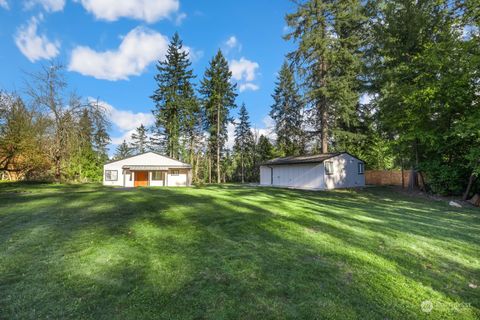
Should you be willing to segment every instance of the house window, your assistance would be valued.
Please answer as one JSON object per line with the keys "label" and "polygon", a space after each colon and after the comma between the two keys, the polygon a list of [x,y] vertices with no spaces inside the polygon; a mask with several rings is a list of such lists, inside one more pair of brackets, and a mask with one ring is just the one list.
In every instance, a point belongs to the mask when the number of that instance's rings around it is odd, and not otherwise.
{"label": "house window", "polygon": [[358,164],[358,173],[359,175],[364,174],[364,163],[360,162]]}
{"label": "house window", "polygon": [[171,176],[179,176],[179,170],[172,170],[171,172]]}
{"label": "house window", "polygon": [[331,161],[325,161],[325,174],[328,175],[332,175],[334,172],[333,162]]}
{"label": "house window", "polygon": [[163,180],[163,173],[160,171],[153,171],[152,174],[152,180],[157,181]]}
{"label": "house window", "polygon": [[117,181],[118,179],[118,171],[116,170],[105,170],[105,180],[108,181]]}

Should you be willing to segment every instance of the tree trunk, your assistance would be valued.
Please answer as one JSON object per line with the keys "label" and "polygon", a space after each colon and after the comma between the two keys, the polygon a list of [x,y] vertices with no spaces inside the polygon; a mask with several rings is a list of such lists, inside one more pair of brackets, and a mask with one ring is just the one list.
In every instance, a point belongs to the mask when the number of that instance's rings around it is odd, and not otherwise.
{"label": "tree trunk", "polygon": [[328,153],[328,132],[327,115],[326,108],[327,107],[323,106],[321,112],[321,152],[324,153]]}
{"label": "tree trunk", "polygon": [[412,166],[409,178],[409,182],[408,189],[411,191],[416,190],[418,185],[417,180],[417,172],[415,168],[413,167]]}
{"label": "tree trunk", "polygon": [[244,182],[244,167],[243,152],[241,155],[241,181],[243,185]]}
{"label": "tree trunk", "polygon": [[424,177],[422,172],[421,171],[418,173],[419,179],[420,177],[421,184],[421,186],[419,182],[419,186],[424,192],[428,192]]}
{"label": "tree trunk", "polygon": [[476,176],[472,173],[470,176],[468,184],[466,189],[464,193],[462,198],[463,200],[467,200],[472,187],[476,179]]}
{"label": "tree trunk", "polygon": [[403,158],[401,161],[401,177],[402,189],[406,188],[405,187],[404,170]]}
{"label": "tree trunk", "polygon": [[55,161],[55,179],[57,182],[61,182],[61,161],[60,157],[56,157],[54,163]]}
{"label": "tree trunk", "polygon": [[218,106],[217,109],[217,134],[216,138],[217,142],[216,157],[217,179],[217,183],[219,184],[221,183],[220,166],[220,106]]}
{"label": "tree trunk", "polygon": [[[321,153],[328,153],[328,121],[327,102],[326,98],[323,94],[318,105],[320,110],[321,138]],[[320,80],[321,86],[325,87],[326,85],[327,62],[323,58],[320,66],[320,75],[321,73]],[[325,26],[323,26],[321,30],[325,31]]]}
{"label": "tree trunk", "polygon": [[208,183],[210,184],[212,181],[212,160],[211,153],[208,158]]}

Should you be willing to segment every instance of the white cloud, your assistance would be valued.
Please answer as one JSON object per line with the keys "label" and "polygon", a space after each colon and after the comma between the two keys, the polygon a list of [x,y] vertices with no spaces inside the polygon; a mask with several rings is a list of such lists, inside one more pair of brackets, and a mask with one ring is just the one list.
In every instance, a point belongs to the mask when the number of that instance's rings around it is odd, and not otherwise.
{"label": "white cloud", "polygon": [[121,136],[111,137],[111,144],[115,145],[119,145],[123,143],[123,141],[127,141],[125,142],[130,143],[132,142],[131,135],[137,130],[134,129],[121,133]]}
{"label": "white cloud", "polygon": [[87,76],[92,76],[98,79],[102,79],[114,81],[119,80],[127,80],[129,76],[140,75],[146,68],[151,63],[164,57],[168,46],[168,38],[161,34],[146,28],[138,27],[129,32],[123,39],[118,49],[101,52],[95,51],[88,47],[82,46],[77,47],[73,50],[69,66],[69,71],[75,71]]}
{"label": "white cloud", "polygon": [[[262,120],[262,128],[257,128],[255,124],[252,125],[251,131],[255,138],[258,139],[262,135],[273,141],[276,139],[276,135],[274,131],[274,122],[272,118],[267,115]],[[227,140],[225,146],[228,149],[232,150],[234,145],[235,139],[235,123],[238,123],[238,119],[234,119],[232,123],[228,123],[227,128]]]}
{"label": "white cloud", "polygon": [[251,61],[243,57],[239,60],[235,60],[235,59],[231,61],[229,66],[232,73],[232,78],[239,83],[239,88],[240,92],[247,90],[258,90],[259,86],[251,82],[256,78],[257,69],[259,68],[259,63]]}
{"label": "white cloud", "polygon": [[175,25],[179,26],[180,25],[182,24],[183,20],[187,18],[187,14],[182,12],[183,13],[180,13],[176,16],[175,21]]}
{"label": "white cloud", "polygon": [[26,25],[20,26],[15,37],[15,42],[20,51],[32,62],[43,59],[50,59],[56,57],[59,53],[60,43],[57,41],[51,41],[44,35],[37,34],[38,24],[43,18],[42,14],[38,17],[32,17]]}
{"label": "white cloud", "polygon": [[255,84],[251,83],[241,83],[239,86],[239,91],[242,92],[249,90],[254,91],[258,90],[259,88],[259,86]]}
{"label": "white cloud", "polygon": [[259,68],[259,64],[251,61],[243,57],[239,60],[235,60],[235,59],[230,62],[230,69],[232,73],[232,77],[239,82],[240,80],[251,81],[255,80],[255,71]]}
{"label": "white cloud", "polygon": [[[114,107],[106,102],[102,101],[98,101],[98,104],[103,107],[108,115],[110,120],[116,129],[120,132],[120,136],[112,137],[112,144],[121,144],[123,140],[130,141],[130,137],[137,127],[138,127],[142,124],[147,127],[153,125],[155,121],[153,114],[149,112],[148,113],[138,112],[133,112],[129,110],[120,110]],[[89,98],[90,101],[97,101],[93,98]]]}
{"label": "white cloud", "polygon": [[42,6],[45,11],[50,12],[62,11],[65,5],[66,0],[29,0],[25,2],[25,7],[28,9],[32,8],[33,6],[38,5]]}
{"label": "white cloud", "polygon": [[241,52],[242,47],[241,43],[239,41],[236,37],[237,36],[231,36],[225,41],[224,46],[225,44],[225,51],[228,52],[233,49],[237,48],[239,52],[240,50]]}
{"label": "white cloud", "polygon": [[226,42],[226,45],[231,48],[232,48],[236,47],[239,44],[237,38],[235,36],[231,36]]}
{"label": "white cloud", "polygon": [[263,135],[271,140],[275,140],[276,139],[276,135],[274,131],[274,120],[268,115],[262,119],[263,127],[264,128],[252,128],[254,135],[258,138],[262,135]]}
{"label": "white cloud", "polygon": [[110,21],[115,21],[123,17],[141,20],[151,23],[169,17],[171,13],[178,11],[179,7],[179,0],[78,0],[86,10],[94,15],[98,19]]}
{"label": "white cloud", "polygon": [[0,0],[0,7],[5,8],[3,9],[9,10],[9,5],[7,1],[8,0]]}
{"label": "white cloud", "polygon": [[[227,126],[227,140],[225,146],[228,149],[232,150],[234,145],[235,139],[235,127],[234,123],[230,122],[229,122]],[[238,119],[233,120],[236,122],[237,120]]]}

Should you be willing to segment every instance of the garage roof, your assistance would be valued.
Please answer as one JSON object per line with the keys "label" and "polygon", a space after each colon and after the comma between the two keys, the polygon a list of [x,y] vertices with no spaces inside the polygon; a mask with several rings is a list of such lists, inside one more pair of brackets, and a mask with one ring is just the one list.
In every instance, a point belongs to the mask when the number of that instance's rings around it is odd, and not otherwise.
{"label": "garage roof", "polygon": [[335,153],[326,153],[313,155],[297,156],[282,157],[273,159],[268,161],[263,164],[265,165],[272,165],[295,164],[319,163],[331,158],[347,152],[337,152]]}

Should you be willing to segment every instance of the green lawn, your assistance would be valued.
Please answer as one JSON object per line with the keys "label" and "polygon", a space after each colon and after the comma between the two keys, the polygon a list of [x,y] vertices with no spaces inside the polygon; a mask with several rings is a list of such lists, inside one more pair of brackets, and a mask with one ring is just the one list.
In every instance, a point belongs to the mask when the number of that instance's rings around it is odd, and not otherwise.
{"label": "green lawn", "polygon": [[0,319],[80,319],[138,319],[147,318],[170,319],[358,319],[478,319],[480,315],[480,209],[455,209],[444,203],[408,197],[388,189],[370,188],[360,191],[316,192],[234,186],[213,186],[202,188],[155,188],[120,191],[95,185],[45,185],[0,183]]}

